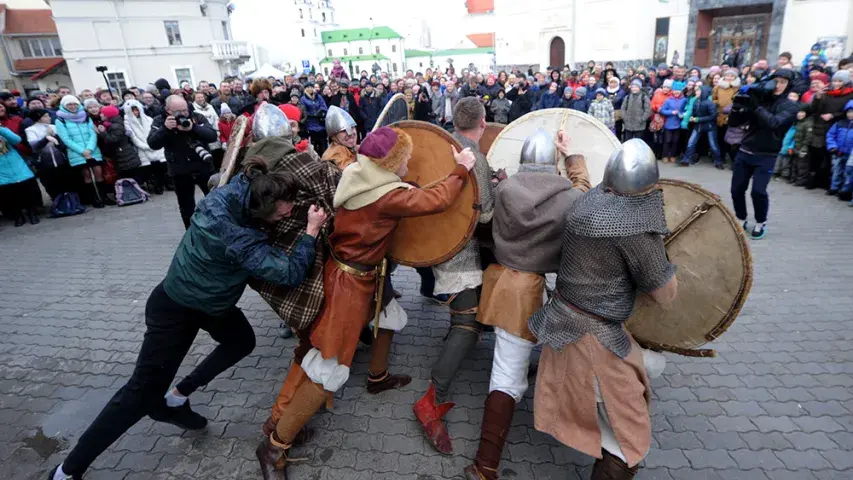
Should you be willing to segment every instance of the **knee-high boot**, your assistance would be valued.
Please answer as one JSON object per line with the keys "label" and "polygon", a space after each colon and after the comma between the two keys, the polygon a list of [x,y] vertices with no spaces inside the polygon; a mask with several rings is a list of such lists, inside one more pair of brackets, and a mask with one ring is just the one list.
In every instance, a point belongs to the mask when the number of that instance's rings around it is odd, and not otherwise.
{"label": "knee-high boot", "polygon": [[465,480],[496,480],[498,476],[498,467],[507,435],[511,424],[516,402],[511,396],[503,392],[497,390],[491,392],[485,401],[485,411],[482,424],[480,445],[473,464],[464,469]]}
{"label": "knee-high boot", "polygon": [[391,348],[394,330],[380,329],[377,336],[372,343],[371,348],[371,359],[369,367],[369,375],[367,381],[367,391],[371,394],[377,394],[390,389],[403,387],[411,382],[411,377],[407,375],[393,375],[388,372],[388,358]]}
{"label": "knee-high boot", "polygon": [[[299,342],[297,346],[294,350],[294,356],[292,365],[276,399],[271,411],[270,415],[263,425],[262,429],[265,436],[269,436],[276,427],[282,412],[293,397],[296,391],[303,382],[309,381],[304,371],[301,367],[301,362],[304,357],[312,347],[310,340],[310,331],[306,329],[302,331],[298,331],[297,335]],[[300,445],[309,440],[314,433],[310,429],[304,428],[294,441],[294,445]]]}
{"label": "knee-high boot", "polygon": [[297,435],[307,423],[325,402],[327,395],[321,385],[308,381],[301,384],[290,402],[285,408],[274,432],[261,443],[256,450],[256,455],[259,461],[264,480],[287,480],[286,470],[287,460],[286,452],[292,445]]}
{"label": "knee-high boot", "polygon": [[590,480],[629,480],[633,479],[639,470],[639,466],[630,467],[620,459],[602,448],[602,458],[595,461],[592,473]]}

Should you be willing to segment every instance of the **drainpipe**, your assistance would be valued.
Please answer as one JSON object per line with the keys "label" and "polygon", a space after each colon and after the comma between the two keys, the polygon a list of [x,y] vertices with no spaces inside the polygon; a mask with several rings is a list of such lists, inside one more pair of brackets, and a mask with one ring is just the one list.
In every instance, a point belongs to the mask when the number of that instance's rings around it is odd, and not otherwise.
{"label": "drainpipe", "polygon": [[[130,80],[135,80],[128,52],[127,51],[126,42],[124,32],[119,15],[118,14],[115,0],[111,0],[114,12],[114,17],[119,27],[122,46],[123,53],[126,60],[128,77],[126,80],[130,84],[134,84],[136,83]],[[116,92],[120,95],[121,95],[121,92]]]}
{"label": "drainpipe", "polygon": [[572,57],[571,64],[574,69],[577,62],[577,40],[576,42],[577,34],[576,36],[578,8],[577,5],[580,0],[572,0],[572,11],[573,9],[572,18],[571,32],[572,50]]}

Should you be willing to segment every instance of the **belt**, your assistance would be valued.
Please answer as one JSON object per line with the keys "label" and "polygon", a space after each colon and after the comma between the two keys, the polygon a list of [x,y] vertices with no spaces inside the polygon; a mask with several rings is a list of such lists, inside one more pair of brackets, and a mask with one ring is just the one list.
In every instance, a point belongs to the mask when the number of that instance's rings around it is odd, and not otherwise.
{"label": "belt", "polygon": [[379,324],[379,317],[382,310],[382,300],[384,289],[385,278],[388,270],[387,267],[388,263],[386,258],[383,258],[379,266],[370,267],[355,263],[349,264],[335,257],[330,248],[330,255],[338,267],[340,269],[346,273],[362,278],[375,274],[376,284],[374,293],[375,307],[374,315],[373,319],[374,323],[374,338],[378,338]]}
{"label": "belt", "polygon": [[378,271],[380,267],[378,266],[372,267],[368,267],[358,264],[350,264],[338,259],[334,255],[330,255],[338,267],[340,269],[346,273],[359,277],[366,277]]}
{"label": "belt", "polygon": [[557,290],[555,297],[555,298],[568,308],[578,313],[598,321],[612,323],[614,323],[600,316],[586,311],[574,305],[570,302],[562,297]]}

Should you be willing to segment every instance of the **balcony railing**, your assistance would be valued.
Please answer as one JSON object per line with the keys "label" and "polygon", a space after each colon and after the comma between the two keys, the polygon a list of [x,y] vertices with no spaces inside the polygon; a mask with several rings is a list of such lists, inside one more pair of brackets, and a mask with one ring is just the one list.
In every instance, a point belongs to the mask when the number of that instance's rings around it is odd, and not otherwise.
{"label": "balcony railing", "polygon": [[224,41],[216,41],[212,42],[212,60],[235,60],[243,58],[247,58],[251,56],[247,42],[239,41]]}

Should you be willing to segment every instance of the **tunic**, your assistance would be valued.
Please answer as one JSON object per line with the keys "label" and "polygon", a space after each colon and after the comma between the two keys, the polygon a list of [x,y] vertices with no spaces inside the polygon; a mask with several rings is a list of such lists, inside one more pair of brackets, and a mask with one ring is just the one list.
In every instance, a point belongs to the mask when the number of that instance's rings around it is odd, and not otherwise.
{"label": "tunic", "polygon": [[527,321],[530,316],[543,306],[545,287],[545,277],[539,274],[518,271],[499,264],[491,264],[483,274],[483,285],[477,318],[480,323],[501,328],[507,332],[536,344],[537,339],[529,330]]}
{"label": "tunic", "polygon": [[354,151],[355,150],[333,142],[323,154],[322,159],[323,160],[333,161],[338,168],[342,170],[356,161],[356,155]]}

